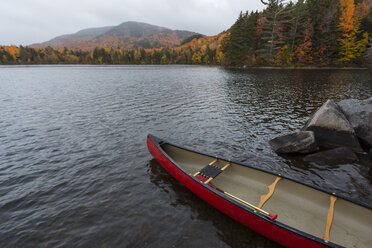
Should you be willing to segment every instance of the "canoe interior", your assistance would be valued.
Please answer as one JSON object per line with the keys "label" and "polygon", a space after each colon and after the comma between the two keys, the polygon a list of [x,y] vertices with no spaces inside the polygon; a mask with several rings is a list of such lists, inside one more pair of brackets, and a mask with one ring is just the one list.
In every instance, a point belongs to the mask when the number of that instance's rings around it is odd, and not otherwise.
{"label": "canoe interior", "polygon": [[[277,184],[273,195],[264,205],[262,209],[274,214],[278,214],[277,221],[296,229],[322,239],[326,228],[327,217],[330,204],[330,195],[307,186],[282,178]],[[347,247],[359,247],[372,248],[372,211],[369,209],[339,198],[336,201],[334,209],[334,217],[330,234],[330,241],[336,244]],[[215,186],[248,202],[256,206],[259,204],[261,195],[268,194],[268,186],[275,181],[276,176],[238,164],[233,163],[230,167],[211,181]],[[192,175],[199,171],[209,163],[214,160],[214,158],[185,150],[165,143],[162,148],[175,162]],[[219,160],[216,165],[221,167],[225,165],[227,161]]]}

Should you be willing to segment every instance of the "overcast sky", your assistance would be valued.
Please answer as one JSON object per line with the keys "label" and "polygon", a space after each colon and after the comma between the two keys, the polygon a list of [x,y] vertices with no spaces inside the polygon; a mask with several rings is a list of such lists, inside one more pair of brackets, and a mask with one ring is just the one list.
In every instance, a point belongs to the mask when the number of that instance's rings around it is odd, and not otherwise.
{"label": "overcast sky", "polygon": [[229,28],[237,18],[240,11],[263,9],[260,0],[1,0],[0,29],[0,45],[28,45],[34,43],[46,41],[63,34],[73,33],[86,28],[116,25],[128,21],[139,21],[174,29],[179,29],[193,31],[208,35],[214,35]]}

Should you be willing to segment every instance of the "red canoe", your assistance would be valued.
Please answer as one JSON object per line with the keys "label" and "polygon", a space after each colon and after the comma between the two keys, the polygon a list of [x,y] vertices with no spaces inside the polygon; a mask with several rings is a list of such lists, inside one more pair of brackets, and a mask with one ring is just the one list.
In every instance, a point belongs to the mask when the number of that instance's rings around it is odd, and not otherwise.
{"label": "red canoe", "polygon": [[162,140],[152,135],[148,135],[147,142],[148,149],[155,159],[174,177],[199,197],[222,212],[253,230],[276,242],[288,247],[359,247],[372,248],[372,206],[357,202],[327,191],[311,186],[302,183],[284,176],[235,162],[189,150]]}

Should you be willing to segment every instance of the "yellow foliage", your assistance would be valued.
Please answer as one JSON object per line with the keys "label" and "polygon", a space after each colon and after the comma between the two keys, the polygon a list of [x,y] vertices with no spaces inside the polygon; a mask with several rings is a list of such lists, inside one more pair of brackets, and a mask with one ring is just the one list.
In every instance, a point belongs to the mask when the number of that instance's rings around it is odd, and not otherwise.
{"label": "yellow foliage", "polygon": [[358,40],[358,35],[360,34],[359,27],[362,16],[370,11],[366,9],[366,6],[364,2],[356,7],[353,0],[340,0],[340,6],[341,14],[338,25],[339,29],[342,33],[342,37],[338,39],[340,45],[340,49],[339,53],[342,57],[338,60],[341,62],[349,62],[361,56],[366,49],[368,42],[368,33],[363,33],[362,38]]}
{"label": "yellow foliage", "polygon": [[201,64],[202,60],[202,56],[201,52],[197,52],[193,54],[192,59],[192,63],[195,64]]}
{"label": "yellow foliage", "polygon": [[13,58],[14,59],[16,59],[19,55],[19,48],[17,46],[11,45],[13,46],[4,46],[4,50],[8,52]]}

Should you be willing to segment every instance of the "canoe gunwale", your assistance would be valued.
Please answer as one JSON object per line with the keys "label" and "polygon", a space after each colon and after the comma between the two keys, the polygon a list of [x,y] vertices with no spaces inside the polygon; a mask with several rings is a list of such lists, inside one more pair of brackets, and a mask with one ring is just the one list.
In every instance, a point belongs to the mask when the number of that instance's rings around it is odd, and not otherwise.
{"label": "canoe gunwale", "polygon": [[292,227],[277,221],[271,219],[259,212],[255,211],[242,203],[238,202],[215,189],[207,185],[206,185],[195,177],[176,162],[168,155],[162,147],[162,145],[168,145],[190,152],[213,158],[215,158],[253,169],[276,176],[279,176],[283,178],[320,191],[330,195],[333,195],[345,200],[367,208],[372,209],[372,206],[354,201],[345,197],[339,196],[335,193],[324,190],[312,185],[307,184],[285,176],[259,168],[226,159],[216,156],[211,156],[211,155],[199,152],[177,145],[171,143],[150,134],[146,138],[151,141],[163,156],[165,156],[168,161],[185,175],[187,176],[202,187],[226,201],[251,214],[267,222],[280,228],[290,232],[294,235],[296,235],[311,241],[317,243],[322,246],[327,247],[332,247],[337,248],[344,247],[334,243],[326,241],[322,239],[301,231]]}

